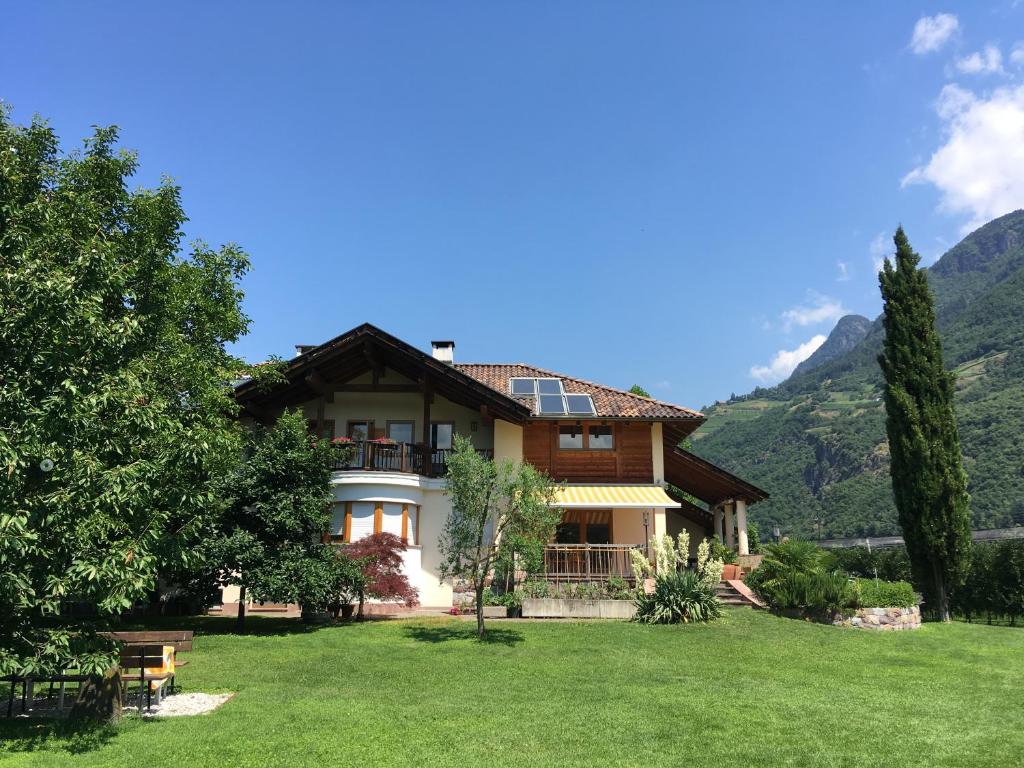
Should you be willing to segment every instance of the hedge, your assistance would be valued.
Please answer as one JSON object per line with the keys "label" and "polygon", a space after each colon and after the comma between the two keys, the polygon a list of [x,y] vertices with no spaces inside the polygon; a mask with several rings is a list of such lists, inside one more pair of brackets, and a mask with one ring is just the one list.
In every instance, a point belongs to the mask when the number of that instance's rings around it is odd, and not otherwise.
{"label": "hedge", "polygon": [[909,608],[917,605],[917,596],[911,584],[905,581],[890,581],[860,578],[856,580],[857,603],[861,607],[892,607]]}

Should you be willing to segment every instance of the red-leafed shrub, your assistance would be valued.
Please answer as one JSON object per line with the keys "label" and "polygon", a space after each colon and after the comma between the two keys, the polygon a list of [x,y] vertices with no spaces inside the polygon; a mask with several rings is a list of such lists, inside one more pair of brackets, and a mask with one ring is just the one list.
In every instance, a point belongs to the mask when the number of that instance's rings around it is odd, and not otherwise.
{"label": "red-leafed shrub", "polygon": [[345,547],[345,552],[351,559],[363,561],[363,582],[357,590],[359,601],[358,618],[363,618],[363,608],[366,597],[389,601],[400,601],[410,607],[418,605],[418,592],[409,582],[407,576],[402,572],[403,564],[402,553],[406,552],[407,546],[400,537],[389,533],[378,533],[366,537]]}

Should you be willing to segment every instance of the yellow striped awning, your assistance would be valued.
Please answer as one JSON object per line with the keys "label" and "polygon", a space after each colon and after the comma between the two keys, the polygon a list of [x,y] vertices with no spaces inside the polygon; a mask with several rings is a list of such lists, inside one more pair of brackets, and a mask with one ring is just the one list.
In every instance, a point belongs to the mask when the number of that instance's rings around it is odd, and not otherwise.
{"label": "yellow striped awning", "polygon": [[594,484],[561,485],[556,489],[555,498],[552,506],[569,509],[618,508],[678,508],[682,505],[670,498],[661,486],[649,484],[616,485]]}

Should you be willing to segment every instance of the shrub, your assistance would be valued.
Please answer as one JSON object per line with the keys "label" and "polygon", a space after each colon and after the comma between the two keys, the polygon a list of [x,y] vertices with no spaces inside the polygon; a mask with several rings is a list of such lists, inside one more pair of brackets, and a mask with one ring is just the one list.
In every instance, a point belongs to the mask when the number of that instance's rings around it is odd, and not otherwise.
{"label": "shrub", "polygon": [[800,610],[813,616],[827,616],[854,606],[858,600],[854,584],[844,572],[827,568],[824,551],[811,542],[792,540],[765,546],[765,557],[760,567],[748,576],[746,583],[774,610]]}
{"label": "shrub", "polygon": [[889,581],[870,579],[856,579],[857,604],[862,607],[892,607],[909,608],[917,605],[917,596],[911,584],[905,581]]}
{"label": "shrub", "polygon": [[632,599],[634,591],[623,577],[613,576],[606,581],[606,589],[609,599],[620,599],[618,600]]}
{"label": "shrub", "polygon": [[828,550],[824,556],[825,566],[831,570],[842,570],[853,576],[867,578],[876,578],[892,581],[911,581],[910,562],[904,547],[899,547],[870,550],[866,547],[848,547]]}
{"label": "shrub", "polygon": [[704,583],[693,571],[680,571],[659,574],[655,580],[654,591],[649,594],[642,592],[636,598],[637,611],[635,620],[642,623],[655,624],[666,624],[698,622],[705,622],[719,617],[721,612],[720,604],[715,594],[714,588]]}
{"label": "shrub", "polygon": [[359,583],[355,585],[355,591],[358,597],[358,617],[362,619],[365,599],[368,597],[386,601],[400,601],[410,607],[418,605],[418,592],[411,585],[403,572],[403,554],[408,548],[401,538],[389,533],[378,533],[366,537],[343,548],[345,555],[362,563],[362,577]]}

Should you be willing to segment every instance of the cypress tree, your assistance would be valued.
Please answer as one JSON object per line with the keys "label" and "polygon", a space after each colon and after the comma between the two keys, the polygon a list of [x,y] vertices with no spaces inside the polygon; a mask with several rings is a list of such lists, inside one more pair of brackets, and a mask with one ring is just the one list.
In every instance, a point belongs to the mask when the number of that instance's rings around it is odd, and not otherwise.
{"label": "cypress tree", "polygon": [[924,269],[918,269],[919,260],[901,226],[893,237],[896,248],[895,265],[887,258],[879,277],[884,306],[885,342],[879,360],[886,382],[885,399],[892,485],[899,519],[916,584],[923,593],[927,609],[943,621],[949,621],[950,591],[962,581],[968,560],[970,545],[969,499],[954,411],[954,375],[944,369],[940,339],[936,329],[933,299]]}

